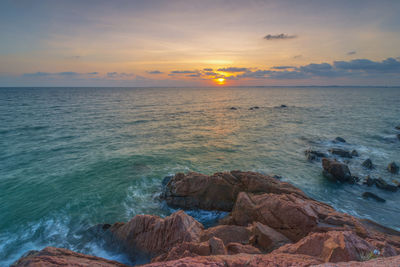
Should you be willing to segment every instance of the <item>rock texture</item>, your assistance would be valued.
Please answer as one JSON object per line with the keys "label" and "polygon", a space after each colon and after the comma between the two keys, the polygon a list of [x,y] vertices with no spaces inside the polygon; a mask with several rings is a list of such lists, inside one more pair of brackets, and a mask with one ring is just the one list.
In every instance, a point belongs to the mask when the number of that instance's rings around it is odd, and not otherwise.
{"label": "rock texture", "polygon": [[372,259],[368,261],[360,262],[358,261],[344,262],[332,264],[333,263],[328,263],[317,265],[311,265],[314,267],[366,267],[391,267],[400,266],[400,256],[394,256],[396,257],[380,258]]}
{"label": "rock texture", "polygon": [[122,264],[118,262],[109,260],[102,258],[83,254],[74,252],[66,249],[51,247],[47,247],[40,251],[31,251],[9,267],[44,267],[42,266],[51,267],[61,266],[66,267],[89,267],[93,266],[110,267],[127,267],[127,265]]}
{"label": "rock texture", "polygon": [[168,204],[174,207],[190,209],[197,208],[208,210],[214,210],[231,211],[237,197],[239,192],[247,192],[256,193],[263,192],[280,194],[281,193],[292,193],[306,197],[306,195],[300,190],[288,183],[281,182],[273,177],[251,172],[232,171],[224,173],[217,173],[211,176],[204,175],[199,173],[191,172],[187,174],[179,173],[174,176],[168,183],[162,197]]}

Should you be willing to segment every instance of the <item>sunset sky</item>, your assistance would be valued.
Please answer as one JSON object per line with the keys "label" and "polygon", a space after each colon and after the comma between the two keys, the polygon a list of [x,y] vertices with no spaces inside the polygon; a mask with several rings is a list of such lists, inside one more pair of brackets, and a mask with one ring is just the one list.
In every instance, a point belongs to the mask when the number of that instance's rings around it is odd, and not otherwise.
{"label": "sunset sky", "polygon": [[1,0],[0,8],[0,86],[189,86],[312,85],[400,85],[400,1],[234,1],[210,0],[154,1],[15,1]]}

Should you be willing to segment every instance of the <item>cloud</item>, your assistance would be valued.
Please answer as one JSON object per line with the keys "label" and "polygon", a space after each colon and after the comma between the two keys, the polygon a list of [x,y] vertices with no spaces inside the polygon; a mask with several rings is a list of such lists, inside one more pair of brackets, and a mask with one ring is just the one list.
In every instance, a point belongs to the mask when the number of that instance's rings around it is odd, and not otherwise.
{"label": "cloud", "polygon": [[90,72],[86,74],[90,75],[96,75],[100,73],[97,72]]}
{"label": "cloud", "polygon": [[265,36],[264,35],[264,39],[269,40],[278,40],[293,39],[298,37],[295,35],[290,35],[282,33],[280,34],[269,34]]}
{"label": "cloud", "polygon": [[400,61],[393,58],[388,58],[380,62],[372,61],[368,59],[357,59],[349,61],[335,61],[334,64],[335,68],[342,70],[354,72],[352,71],[359,71],[367,73],[396,73],[400,74]]}
{"label": "cloud", "polygon": [[175,70],[176,71],[171,71],[171,74],[194,74],[198,73],[198,71],[184,70],[183,71]]}
{"label": "cloud", "polygon": [[213,69],[211,68],[205,68],[202,70],[207,71],[213,71]]}
{"label": "cloud", "polygon": [[297,67],[291,66],[275,66],[271,68],[274,69],[278,69],[282,70],[289,69],[293,69]]}
{"label": "cloud", "polygon": [[52,75],[52,73],[42,72],[37,72],[35,73],[25,73],[21,76],[30,77],[41,77],[48,76]]}
{"label": "cloud", "polygon": [[109,78],[114,79],[120,79],[133,78],[134,76],[134,74],[132,73],[123,73],[113,72],[109,72],[105,75]]}
{"label": "cloud", "polygon": [[356,51],[351,51],[347,52],[347,55],[355,55],[356,53]]}
{"label": "cloud", "polygon": [[152,71],[147,71],[147,73],[152,74],[162,74],[164,73],[158,70],[154,70]]}
{"label": "cloud", "polygon": [[80,75],[80,73],[74,72],[61,72],[56,74],[59,74],[57,75],[67,76],[71,76]]}
{"label": "cloud", "polygon": [[230,67],[226,68],[219,68],[218,71],[227,72],[233,72],[231,73],[238,72],[243,72],[248,71],[248,68],[243,68],[233,67]]}

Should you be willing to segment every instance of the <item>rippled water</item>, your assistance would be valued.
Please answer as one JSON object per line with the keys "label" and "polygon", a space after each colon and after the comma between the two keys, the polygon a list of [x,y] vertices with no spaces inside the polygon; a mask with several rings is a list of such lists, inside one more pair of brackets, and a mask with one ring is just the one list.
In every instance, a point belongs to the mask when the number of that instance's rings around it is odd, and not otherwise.
{"label": "rippled water", "polygon": [[[191,170],[209,174],[219,171],[237,169],[279,174],[286,180],[298,186],[311,196],[332,205],[336,208],[359,217],[372,219],[380,223],[400,230],[400,192],[390,193],[374,188],[367,189],[387,199],[386,204],[360,198],[366,187],[358,185],[342,185],[329,182],[322,176],[320,163],[310,163],[305,158],[303,151],[310,147],[325,151],[338,145],[330,141],[338,135],[349,141],[345,148],[358,150],[361,156],[350,161],[351,172],[364,178],[368,173],[359,166],[369,156],[378,167],[372,173],[373,178],[381,176],[388,181],[400,179],[400,175],[392,175],[384,169],[391,160],[400,163],[400,142],[396,139],[394,126],[400,124],[400,88],[358,88],[354,87],[269,88],[249,88],[0,88],[0,266],[9,264],[29,249],[40,249],[49,245],[67,248],[129,263],[124,256],[104,249],[102,245],[86,236],[85,229],[98,223],[126,221],[136,214],[146,213],[164,216],[173,211],[156,201],[163,176]],[[217,213],[193,212],[192,215],[206,223],[212,218],[223,215]],[[259,106],[259,109],[249,110],[251,106]],[[279,108],[284,103],[288,108]]]}

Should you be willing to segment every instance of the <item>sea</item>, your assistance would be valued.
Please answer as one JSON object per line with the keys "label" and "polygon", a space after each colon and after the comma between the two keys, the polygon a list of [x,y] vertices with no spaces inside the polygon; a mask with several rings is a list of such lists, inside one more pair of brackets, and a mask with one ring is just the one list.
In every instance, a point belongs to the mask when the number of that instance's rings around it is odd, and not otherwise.
{"label": "sea", "polygon": [[[176,173],[193,171],[209,174],[232,170],[253,171],[281,176],[281,180],[294,184],[314,199],[328,203],[338,210],[359,217],[373,220],[385,226],[400,230],[400,192],[389,192],[373,187],[336,183],[324,178],[320,161],[309,162],[303,152],[309,148],[324,152],[336,147],[357,151],[360,156],[347,160],[352,174],[363,179],[368,175],[375,178],[381,177],[390,184],[400,180],[400,175],[387,172],[387,165],[393,161],[400,165],[400,141],[396,136],[400,131],[394,128],[400,124],[400,87],[314,87],[237,87],[185,88],[0,88],[0,266],[8,266],[29,250],[39,250],[47,246],[61,247],[130,264],[135,264],[123,254],[109,248],[100,240],[88,234],[92,226],[103,223],[125,222],[138,214],[155,214],[163,217],[175,212],[159,199],[162,178]],[[227,213],[192,210],[187,212],[208,227]],[[361,197],[366,190],[386,199],[385,204]],[[360,165],[369,157],[376,167],[372,170],[365,169]],[[339,136],[345,139],[347,143],[337,143],[332,140]]]}

